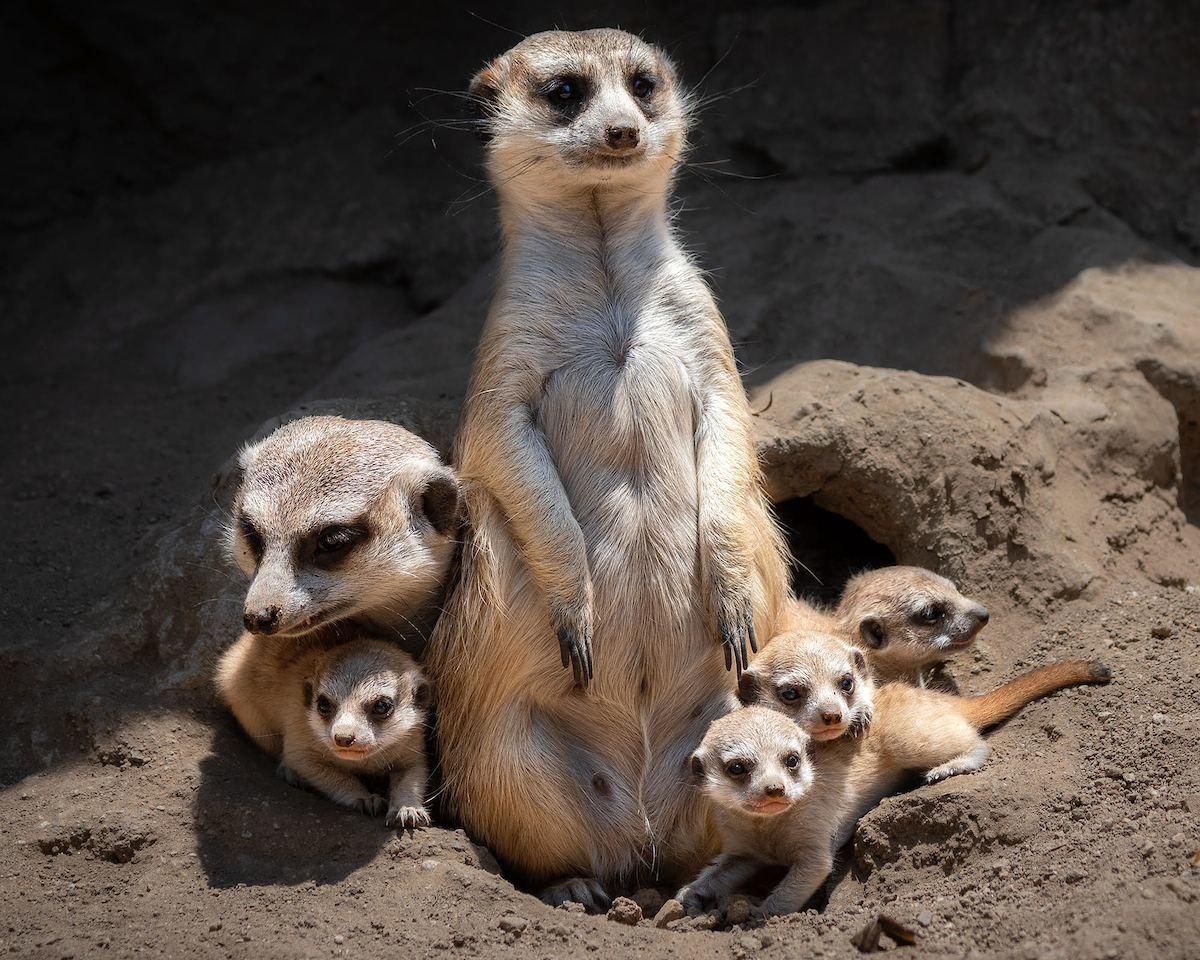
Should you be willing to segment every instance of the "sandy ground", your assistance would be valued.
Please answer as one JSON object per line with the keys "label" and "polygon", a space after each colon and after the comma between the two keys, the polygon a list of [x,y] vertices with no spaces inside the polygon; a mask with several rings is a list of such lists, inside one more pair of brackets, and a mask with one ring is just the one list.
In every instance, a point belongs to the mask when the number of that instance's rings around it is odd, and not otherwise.
{"label": "sandy ground", "polygon": [[[479,62],[512,39],[489,23],[365,4],[354,16],[317,8],[304,22],[266,3],[247,13],[37,4],[5,13],[6,68],[24,71],[2,89],[7,176],[0,194],[0,304],[6,348],[1,485],[11,546],[1,556],[0,948],[34,957],[431,955],[855,956],[852,937],[882,912],[916,929],[922,941],[909,955],[1015,957],[1193,957],[1200,953],[1200,573],[1200,159],[1195,152],[1196,11],[1160,2],[1061,6],[918,2],[890,12],[864,2],[742,9],[598,7],[579,23],[619,22],[671,42],[688,75],[730,95],[707,112],[680,190],[680,227],[714,278],[756,411],[760,452],[796,556],[798,589],[830,598],[851,570],[896,560],[939,568],[994,610],[978,649],[951,670],[961,688],[978,691],[1055,656],[1101,656],[1116,672],[1111,687],[1069,691],[1031,707],[991,737],[995,752],[983,772],[893,796],[863,820],[819,909],[766,923],[739,922],[739,905],[663,929],[546,907],[504,875],[489,854],[448,823],[407,837],[284,784],[213,703],[209,681],[214,656],[235,634],[243,584],[220,552],[230,454],[277,417],[321,409],[394,418],[447,445],[487,299],[495,229],[491,201],[470,177],[478,155],[470,137],[439,126],[407,141],[417,88],[459,89]],[[505,23],[525,30],[564,18],[528,5]],[[453,97],[417,104],[436,119],[456,115]],[[666,890],[639,892],[648,913]]]}

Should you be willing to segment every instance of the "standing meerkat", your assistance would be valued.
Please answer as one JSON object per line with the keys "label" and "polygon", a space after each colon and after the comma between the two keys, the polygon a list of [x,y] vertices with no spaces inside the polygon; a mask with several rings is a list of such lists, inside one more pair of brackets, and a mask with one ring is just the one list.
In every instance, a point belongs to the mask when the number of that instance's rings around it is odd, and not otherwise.
{"label": "standing meerkat", "polygon": [[[227,699],[253,695],[257,710],[274,734],[260,742],[279,761],[278,774],[291,784],[310,787],[339,804],[373,815],[384,814],[386,825],[414,828],[431,823],[423,801],[428,769],[425,753],[425,726],[429,697],[428,685],[412,658],[394,644],[355,633],[350,640],[329,648],[301,641],[280,656],[264,656],[254,636],[246,634],[223,656],[218,671],[218,685]],[[388,798],[369,792],[361,776],[387,776]]]}
{"label": "standing meerkat", "polygon": [[267,750],[280,732],[259,706],[264,686],[270,686],[272,671],[284,670],[296,658],[339,641],[352,623],[418,654],[440,608],[443,586],[455,555],[462,518],[458,481],[429,444],[396,424],[323,416],[303,418],[282,426],[265,439],[244,449],[239,459],[242,473],[229,532],[229,551],[250,579],[244,610],[245,635],[238,641],[241,678],[256,677],[255,683],[235,682],[218,670],[218,692],[247,733]]}
{"label": "standing meerkat", "polygon": [[[766,915],[800,910],[825,881],[832,869],[835,853],[849,838],[862,815],[902,785],[907,774],[918,771],[928,783],[980,768],[989,750],[979,732],[1006,719],[1033,700],[1073,684],[1106,683],[1111,675],[1103,664],[1069,660],[1033,670],[981,697],[959,697],[902,683],[887,683],[876,689],[863,654],[831,635],[777,637],[742,677],[741,697],[749,705],[714,721],[692,761],[693,774],[712,807],[721,841],[721,855],[676,895],[689,910],[702,909],[739,886],[764,864],[782,864],[790,870],[761,906]],[[812,743],[811,790],[789,768],[800,743]]]}
{"label": "standing meerkat", "polygon": [[488,171],[499,199],[504,245],[498,286],[481,341],[458,435],[456,463],[467,491],[473,533],[464,550],[462,578],[431,643],[430,664],[439,692],[439,737],[447,803],[456,816],[512,866],[544,884],[547,902],[583,897],[594,908],[606,903],[605,886],[644,875],[672,875],[708,855],[711,840],[704,816],[680,783],[680,773],[710,720],[729,707],[732,667],[745,667],[758,635],[770,635],[787,588],[786,555],[761,484],[747,400],[736,369],[727,329],[697,266],[678,247],[666,202],[687,134],[690,101],[662,50],[619,30],[537,33],[490,63],[471,83],[471,95],[486,117]]}

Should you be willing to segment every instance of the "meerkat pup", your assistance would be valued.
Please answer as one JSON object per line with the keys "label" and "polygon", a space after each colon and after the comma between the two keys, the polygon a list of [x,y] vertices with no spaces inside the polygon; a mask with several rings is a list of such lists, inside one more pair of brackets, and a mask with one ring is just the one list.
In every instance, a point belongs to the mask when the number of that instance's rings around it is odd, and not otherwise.
{"label": "meerkat pup", "polygon": [[[979,732],[1010,717],[1029,702],[1070,685],[1108,682],[1111,674],[1103,664],[1069,660],[1033,670],[985,695],[964,698],[895,682],[876,688],[862,653],[831,635],[777,637],[742,677],[740,695],[749,705],[714,722],[692,760],[693,772],[712,808],[721,840],[721,856],[676,896],[688,909],[699,909],[737,887],[763,864],[787,864],[790,871],[761,906],[764,914],[798,911],[822,885],[832,869],[834,856],[863,814],[901,786],[907,773],[919,772],[928,783],[980,768],[989,750]],[[797,730],[812,746],[812,788],[787,790],[781,761],[797,753]]]}
{"label": "meerkat pup", "polygon": [[239,671],[218,670],[218,691],[244,730],[268,751],[281,732],[259,706],[264,689],[297,658],[333,643],[351,622],[418,653],[439,609],[443,586],[456,551],[463,513],[457,479],[429,444],[396,424],[326,416],[302,418],[283,426],[240,454],[241,478],[227,541],[231,555],[250,578],[244,612],[246,633],[238,643]]}
{"label": "meerkat pup", "polygon": [[879,680],[902,680],[924,686],[926,671],[970,647],[989,620],[989,612],[985,606],[961,594],[950,580],[926,569],[908,566],[894,566],[863,572],[847,582],[833,616],[848,640],[862,645]]}
{"label": "meerkat pup", "polygon": [[749,412],[724,322],[698,268],[678,246],[667,207],[668,193],[686,143],[690,101],[669,58],[659,48],[619,30],[537,33],[493,61],[473,79],[469,93],[484,115],[488,170],[499,201],[504,247],[497,290],[486,322],[459,431],[456,463],[468,492],[473,534],[464,549],[462,577],[431,644],[430,662],[439,697],[439,737],[448,805],[470,830],[531,879],[573,878],[545,888],[549,903],[586,889],[589,905],[603,906],[606,886],[640,872],[661,876],[707,855],[710,837],[697,803],[677,787],[678,773],[711,719],[727,709],[733,681],[726,671],[746,667],[758,634],[770,636],[788,585],[783,545],[762,489]]}
{"label": "meerkat pup", "polygon": [[[223,691],[240,685],[254,693],[259,713],[277,733],[268,750],[280,759],[278,774],[291,784],[311,787],[336,803],[373,815],[385,814],[386,825],[411,828],[427,826],[431,820],[423,802],[428,770],[425,752],[425,722],[430,697],[428,684],[410,656],[393,643],[360,636],[327,649],[305,644],[284,658],[264,658],[254,649],[257,639],[247,633],[223,656],[219,669],[219,682]],[[362,781],[361,776],[387,776],[388,798],[370,792]]]}

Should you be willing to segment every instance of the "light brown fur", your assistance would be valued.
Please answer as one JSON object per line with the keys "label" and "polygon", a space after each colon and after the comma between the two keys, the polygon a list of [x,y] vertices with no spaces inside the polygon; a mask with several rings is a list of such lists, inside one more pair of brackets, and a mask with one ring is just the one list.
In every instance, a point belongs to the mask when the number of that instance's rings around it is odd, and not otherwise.
{"label": "light brown fur", "polygon": [[[216,678],[221,696],[259,746],[279,760],[278,774],[293,785],[309,786],[335,802],[374,815],[386,813],[386,824],[412,828],[430,823],[423,798],[427,777],[424,731],[428,694],[424,679],[412,659],[396,645],[360,634],[331,648],[315,640],[300,641],[244,635],[222,656]],[[371,793],[358,777],[385,774],[390,778],[388,799]],[[372,707],[385,701],[393,706],[386,717],[371,713]],[[317,707],[328,701],[336,704],[336,712],[325,718]],[[348,754],[346,749],[366,750],[362,757]],[[335,735],[350,742],[343,746],[335,743]]]}
{"label": "light brown fur", "polygon": [[[1107,682],[1110,674],[1102,664],[1080,661],[1061,662],[1029,672],[985,695],[962,697],[892,681],[876,688],[868,672],[857,668],[862,656],[833,635],[793,634],[775,638],[742,678],[741,697],[749,706],[715,722],[698,752],[704,793],[713,802],[722,844],[720,858],[678,895],[693,909],[735,888],[761,863],[789,864],[789,873],[763,905],[764,913],[790,912],[801,908],[828,877],[835,851],[848,839],[859,818],[885,795],[895,791],[910,772],[920,772],[927,783],[980,768],[989,750],[979,731],[1006,719],[1033,700],[1070,685]],[[828,738],[813,745],[814,788],[767,820],[746,811],[757,781],[734,782],[709,760],[717,745],[753,760],[790,748],[793,740],[788,728],[764,716],[764,709],[788,718],[806,735]],[[837,712],[843,733],[825,718]],[[798,690],[798,697],[784,699],[784,691]],[[849,718],[870,717],[865,727]],[[841,684],[848,675],[854,681],[846,691]]]}
{"label": "light brown fur", "polygon": [[[761,487],[747,406],[725,325],[698,270],[678,247],[670,227],[665,198],[687,134],[687,101],[663,52],[619,31],[537,34],[491,63],[471,87],[489,115],[488,167],[500,201],[505,250],[498,287],[481,343],[458,437],[457,464],[464,480],[473,531],[465,547],[460,582],[434,635],[429,658],[439,690],[439,730],[447,803],[458,817],[512,866],[541,882],[579,874],[593,907],[606,899],[600,884],[685,871],[710,853],[711,835],[704,814],[680,787],[680,772],[710,720],[728,708],[732,681],[725,668],[748,661],[754,630],[771,635],[788,582],[781,541]],[[603,142],[609,128],[638,131],[638,152],[615,153]],[[554,105],[567,76],[589,93],[582,107]],[[640,73],[655,78],[647,99],[633,93]],[[545,891],[552,903],[580,887],[562,883]]]}

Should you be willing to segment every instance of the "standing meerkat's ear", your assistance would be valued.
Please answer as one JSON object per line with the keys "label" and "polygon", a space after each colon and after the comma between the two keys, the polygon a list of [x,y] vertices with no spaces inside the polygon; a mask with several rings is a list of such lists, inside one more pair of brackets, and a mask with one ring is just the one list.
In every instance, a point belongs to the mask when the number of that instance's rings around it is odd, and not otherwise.
{"label": "standing meerkat's ear", "polygon": [[468,87],[468,95],[472,114],[478,119],[485,121],[491,117],[500,92],[507,65],[504,57],[497,57],[491,61],[473,77]]}

